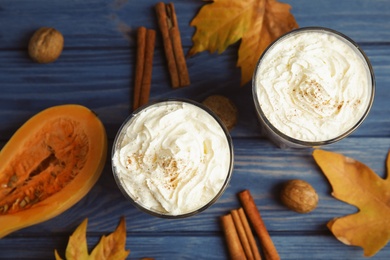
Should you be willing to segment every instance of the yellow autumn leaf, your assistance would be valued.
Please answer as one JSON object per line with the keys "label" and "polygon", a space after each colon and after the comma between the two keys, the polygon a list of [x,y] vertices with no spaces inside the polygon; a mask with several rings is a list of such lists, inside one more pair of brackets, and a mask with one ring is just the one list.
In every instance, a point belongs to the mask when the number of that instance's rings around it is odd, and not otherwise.
{"label": "yellow autumn leaf", "polygon": [[120,222],[118,226],[114,232],[108,236],[103,236],[100,241],[98,245],[94,248],[91,254],[90,259],[97,260],[124,259],[126,259],[130,252],[129,250],[125,251],[126,239],[126,227],[124,218],[121,218]]}
{"label": "yellow autumn leaf", "polygon": [[[116,260],[125,259],[129,254],[131,250],[125,250],[126,240],[126,230],[125,221],[122,217],[118,226],[115,231],[108,236],[103,236],[99,242],[95,247],[89,256],[86,235],[87,226],[88,220],[86,219],[79,225],[69,239],[65,254],[65,260],[101,260],[118,259]],[[55,260],[62,260],[56,249],[55,252]]]}
{"label": "yellow autumn leaf", "polygon": [[207,50],[212,53],[216,51],[221,54],[230,45],[242,39],[239,49],[237,66],[241,68],[241,86],[245,84],[251,80],[256,64],[261,55],[271,42],[283,34],[293,29],[298,27],[294,17],[290,12],[291,6],[274,0],[216,0],[209,4],[204,5],[196,16],[189,25],[196,27],[196,31],[192,39],[193,45],[188,54],[191,56],[197,53]]}
{"label": "yellow autumn leaf", "polygon": [[66,250],[65,255],[66,260],[71,260],[88,259],[88,247],[86,237],[86,233],[88,221],[88,219],[85,219],[76,229],[72,235],[70,236]]}
{"label": "yellow autumn leaf", "polygon": [[328,227],[336,237],[338,239],[345,244],[359,246],[363,248],[365,256],[372,256],[385,246],[390,239],[390,222],[389,218],[390,214],[390,152],[387,157],[387,176],[385,180],[381,178],[365,164],[353,159],[337,153],[321,150],[314,150],[313,157],[329,181],[333,189],[332,195],[338,199],[355,206],[360,210],[357,213],[333,219],[328,223]]}

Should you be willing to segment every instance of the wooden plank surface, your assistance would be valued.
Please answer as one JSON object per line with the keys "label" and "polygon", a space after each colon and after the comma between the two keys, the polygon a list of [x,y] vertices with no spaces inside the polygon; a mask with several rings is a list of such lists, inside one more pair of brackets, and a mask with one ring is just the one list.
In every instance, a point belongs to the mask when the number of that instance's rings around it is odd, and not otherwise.
{"label": "wooden plank surface", "polygon": [[[15,1],[11,0],[3,0],[1,4],[0,29],[1,41],[1,48],[18,49],[25,48],[29,38],[36,28],[43,26],[52,26],[58,28],[66,36],[66,45],[70,48],[107,48],[133,46],[136,42],[132,41],[133,29],[139,26],[157,27],[153,6],[159,1],[146,0],[142,1],[134,0],[101,0],[71,1],[71,3],[58,0],[51,1],[45,0],[30,1],[26,0]],[[359,42],[380,43],[386,43],[390,36],[390,26],[388,22],[390,9],[386,0],[367,1],[363,0],[319,0],[309,2],[305,0],[283,1],[292,5],[292,12],[300,26],[324,26],[339,30]],[[195,29],[189,26],[190,21],[205,2],[190,0],[173,1],[178,12],[178,20],[184,46],[192,45],[191,38]]]}
{"label": "wooden plank surface", "polygon": [[[137,233],[130,233],[128,236],[128,248],[135,248],[130,252],[131,259],[140,259],[144,257],[152,257],[156,259],[228,259],[228,253],[224,241],[218,236],[219,234],[199,235],[195,233],[179,235],[168,235],[150,236]],[[319,260],[326,259],[338,260],[353,259],[365,259],[361,257],[361,250],[357,247],[346,250],[344,245],[327,234],[319,234],[315,233],[306,235],[278,233],[271,232],[274,243],[277,248],[281,258],[286,260],[307,259]],[[12,259],[54,259],[54,251],[56,248],[63,257],[67,241],[66,238],[42,237],[32,239],[30,238],[17,237],[10,238],[10,246],[6,247],[0,244],[0,248],[5,255],[9,255],[13,257]],[[364,258],[367,259],[389,259],[390,255],[389,250],[383,250],[377,254],[375,258]],[[99,237],[92,234],[88,234],[89,241],[88,245],[91,249],[98,241]],[[33,251],[27,248],[21,248],[17,245],[26,245],[34,247]],[[53,248],[53,250],[47,250],[48,247]]]}
{"label": "wooden plank surface", "polygon": [[[222,259],[226,258],[224,239],[221,232],[218,218],[230,210],[240,206],[235,194],[244,189],[250,189],[267,226],[284,259],[296,259],[300,254],[304,260],[308,253],[315,253],[314,259],[324,259],[324,253],[332,247],[334,259],[352,256],[344,259],[363,259],[361,250],[357,248],[347,247],[336,240],[325,227],[329,220],[356,212],[356,208],[332,198],[330,194],[331,189],[325,178],[314,164],[310,150],[278,150],[266,140],[238,139],[235,143],[235,169],[229,188],[216,204],[204,212],[190,219],[174,220],[161,219],[146,215],[133,207],[122,195],[117,188],[108,163],[98,183],[84,199],[60,216],[46,222],[18,231],[0,241],[0,251],[7,257],[21,257],[23,252],[27,260],[34,255],[49,259],[53,248],[64,249],[69,235],[85,217],[89,218],[88,230],[91,248],[102,234],[108,234],[114,230],[121,215],[126,217],[128,236],[127,247],[133,250],[132,257],[143,256],[148,253],[157,258],[182,257],[190,259],[207,256],[211,258]],[[389,147],[390,138],[348,138],[327,148],[363,161],[381,176],[385,177],[384,160]],[[283,182],[295,178],[304,179],[313,185],[319,195],[319,204],[316,210],[308,214],[299,214],[289,211],[281,204],[277,195]],[[387,247],[374,259],[387,259],[390,251]],[[186,249],[194,243],[198,243],[206,252]],[[15,250],[14,241],[18,241],[16,246],[25,245],[29,247],[21,251]],[[46,243],[31,250],[30,241],[35,245],[39,241]],[[209,242],[217,253],[208,255],[212,251]],[[191,239],[182,241],[184,236]],[[304,248],[305,252],[297,253]],[[145,243],[151,246],[146,247]]]}
{"label": "wooden plank surface", "polygon": [[[96,112],[107,127],[109,138],[113,139],[119,126],[130,113],[134,66],[134,53],[129,50],[117,50],[76,50],[64,51],[58,63],[43,65],[37,65],[22,55],[22,51],[6,51],[0,52],[0,59],[5,60],[0,65],[2,76],[2,83],[0,87],[4,91],[0,97],[0,135],[3,141],[8,139],[17,128],[31,116],[49,106],[66,103],[78,103],[88,106]],[[191,58],[188,62],[192,83],[190,87],[175,90],[170,87],[168,75],[165,65],[165,58],[161,50],[157,50],[154,59],[153,76],[151,90],[151,99],[160,99],[174,97],[185,97],[200,101],[212,94],[222,94],[232,99],[239,109],[239,121],[237,127],[230,133],[235,137],[251,137],[260,135],[251,94],[250,86],[239,87],[240,77],[240,71],[235,67],[236,49],[232,47],[221,56],[204,54]],[[373,65],[376,79],[376,95],[371,112],[363,125],[353,134],[363,136],[389,136],[390,122],[388,118],[390,111],[390,80],[389,75],[390,65],[390,46],[375,46],[369,45],[364,48]]]}
{"label": "wooden plank surface", "polygon": [[[236,194],[243,189],[250,189],[282,259],[365,259],[360,248],[347,246],[338,241],[325,226],[332,218],[355,213],[357,208],[332,198],[329,184],[314,162],[310,150],[281,150],[262,137],[253,104],[250,84],[240,88],[240,71],[236,66],[238,43],[230,47],[220,55],[205,52],[187,59],[192,84],[188,87],[176,90],[171,89],[160,38],[158,34],[153,66],[151,99],[182,97],[200,101],[212,94],[223,94],[232,99],[239,109],[239,122],[231,133],[234,143],[235,163],[233,175],[230,185],[218,202],[204,212],[188,219],[170,220],[151,217],[137,210],[122,195],[113,180],[109,155],[103,174],[89,194],[65,213],[44,223],[20,230],[0,240],[0,259],[53,259],[54,248],[63,254],[69,236],[85,217],[89,217],[88,240],[91,249],[101,236],[114,230],[121,216],[127,219],[127,248],[131,249],[130,259],[153,257],[157,259],[227,259],[228,255],[218,218],[230,210],[240,206]],[[110,140],[109,151],[116,132],[130,112],[135,59],[135,45],[134,30],[140,26],[157,28],[153,7],[157,1],[145,0],[95,0],[53,1],[2,0],[0,4],[0,148],[4,145],[20,125],[33,115],[46,107],[67,103],[78,103],[93,109],[104,123]],[[345,0],[289,1],[299,26],[320,26],[329,27],[346,34],[359,43],[372,62],[376,79],[376,96],[371,112],[359,129],[346,139],[324,148],[343,153],[365,163],[382,177],[386,177],[384,162],[390,147],[390,2],[385,0]],[[36,64],[29,59],[26,48],[29,37],[40,26],[53,26],[61,31],[65,38],[65,48],[59,60],[51,64]],[[298,214],[288,210],[281,204],[278,198],[281,182],[294,178],[305,179],[314,186],[320,197],[318,208],[309,214]],[[205,2],[190,0],[174,1],[178,16],[185,53],[189,50],[194,29],[188,24]],[[373,259],[390,259],[390,245],[386,245]]]}

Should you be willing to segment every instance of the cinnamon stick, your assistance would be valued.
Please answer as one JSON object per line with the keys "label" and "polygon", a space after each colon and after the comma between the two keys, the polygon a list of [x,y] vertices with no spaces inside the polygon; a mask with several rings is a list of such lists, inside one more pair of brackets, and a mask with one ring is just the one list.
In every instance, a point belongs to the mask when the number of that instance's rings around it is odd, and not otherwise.
{"label": "cinnamon stick", "polygon": [[254,237],[250,226],[244,211],[243,208],[239,208],[238,210],[238,214],[240,218],[242,224],[245,231],[246,236],[250,245],[250,246],[253,256],[255,260],[261,260],[261,256],[255,239]]}
{"label": "cinnamon stick", "polygon": [[147,103],[148,103],[150,94],[151,83],[152,73],[153,55],[154,55],[155,40],[156,34],[155,30],[149,29],[148,29],[146,33],[146,42],[145,55],[144,66],[142,83],[141,90],[140,100],[139,105],[141,106]]}
{"label": "cinnamon stick", "polygon": [[227,245],[230,257],[233,260],[246,259],[246,257],[242,246],[235,227],[231,213],[220,217],[222,225],[223,231],[224,232]]}
{"label": "cinnamon stick", "polygon": [[133,101],[133,110],[137,109],[139,106],[141,90],[144,66],[145,49],[146,41],[146,33],[147,29],[144,27],[139,27],[137,31],[137,45],[136,62],[136,66],[134,82]]}
{"label": "cinnamon stick", "polygon": [[230,212],[232,216],[235,227],[242,246],[245,253],[247,259],[252,260],[254,259],[253,253],[245,230],[242,222],[239,215],[238,210],[234,209],[235,210],[231,210]]}
{"label": "cinnamon stick", "polygon": [[147,103],[149,100],[151,83],[153,58],[155,45],[155,37],[156,33],[155,30],[149,29],[144,28],[146,27],[139,27],[137,31],[137,45],[136,66],[134,83],[133,100],[133,110]]}
{"label": "cinnamon stick", "polygon": [[262,248],[266,259],[276,260],[280,259],[279,255],[273,243],[264,223],[255,203],[249,191],[250,190],[245,190],[237,194],[240,200],[246,214],[261,242]]}
{"label": "cinnamon stick", "polygon": [[179,77],[180,86],[186,86],[190,84],[190,82],[189,75],[185,58],[182,45],[180,33],[178,25],[177,18],[175,10],[174,5],[173,3],[169,3],[167,6],[167,14],[170,19],[172,23],[172,27],[169,30],[176,62],[176,65]]}
{"label": "cinnamon stick", "polygon": [[177,17],[173,3],[166,4],[162,2],[156,3],[155,9],[156,11],[158,24],[162,35],[164,50],[167,62],[168,69],[170,74],[172,88],[176,88],[186,86],[190,84],[189,76],[184,54],[182,46],[180,33],[177,21]]}
{"label": "cinnamon stick", "polygon": [[158,2],[155,7],[157,15],[157,18],[159,26],[162,36],[163,43],[165,55],[166,57],[168,69],[170,74],[172,88],[176,88],[180,86],[178,72],[176,67],[176,63],[174,55],[173,48],[169,32],[168,21],[168,19],[166,13],[165,4],[161,2]]}

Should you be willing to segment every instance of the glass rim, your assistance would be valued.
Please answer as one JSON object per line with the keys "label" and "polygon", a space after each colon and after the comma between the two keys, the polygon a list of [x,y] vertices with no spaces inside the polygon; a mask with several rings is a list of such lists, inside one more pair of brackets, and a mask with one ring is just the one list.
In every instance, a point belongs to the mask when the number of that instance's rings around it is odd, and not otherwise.
{"label": "glass rim", "polygon": [[[113,142],[111,153],[111,167],[115,181],[121,192],[130,202],[134,206],[141,211],[156,217],[172,219],[186,218],[201,213],[211,206],[220,198],[227,188],[230,182],[232,176],[234,165],[234,160],[233,141],[227,128],[219,117],[210,109],[201,103],[185,98],[165,98],[152,101],[147,104],[140,107],[134,111],[128,116],[126,118],[119,128]],[[196,106],[209,114],[220,126],[226,138],[229,148],[229,153],[230,159],[229,168],[225,179],[220,189],[213,197],[213,198],[204,205],[189,212],[181,214],[174,215],[151,210],[140,203],[134,200],[124,187],[119,173],[116,169],[113,160],[116,149],[123,136],[123,130],[126,126],[130,125],[133,119],[141,112],[148,108],[163,103],[185,103]]]}
{"label": "glass rim", "polygon": [[[265,125],[273,131],[273,132],[284,140],[294,145],[298,145],[304,147],[314,147],[326,145],[336,142],[348,136],[360,126],[368,115],[372,107],[374,100],[376,85],[373,67],[368,57],[358,44],[353,40],[351,38],[340,32],[326,27],[314,26],[308,26],[294,29],[282,35],[275,40],[265,49],[257,62],[252,79],[252,94],[255,105],[255,108],[257,113]],[[302,33],[303,32],[320,32],[332,35],[348,43],[360,56],[368,69],[371,86],[371,91],[367,106],[364,112],[358,121],[353,126],[336,137],[320,141],[307,141],[294,138],[283,133],[272,124],[264,113],[257,97],[258,92],[257,87],[256,80],[261,63],[268,51],[281,41],[294,34]]]}

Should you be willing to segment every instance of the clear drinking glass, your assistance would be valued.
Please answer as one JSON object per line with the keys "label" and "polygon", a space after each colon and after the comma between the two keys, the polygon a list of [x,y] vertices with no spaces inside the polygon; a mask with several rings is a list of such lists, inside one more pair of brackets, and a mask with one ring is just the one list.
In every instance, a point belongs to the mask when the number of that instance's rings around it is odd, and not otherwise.
{"label": "clear drinking glass", "polygon": [[[203,105],[194,101],[186,99],[167,99],[151,103],[138,109],[127,118],[120,128],[115,138],[112,150],[112,168],[114,177],[119,188],[126,198],[140,210],[154,216],[165,218],[182,218],[192,216],[205,210],[215,203],[228,186],[232,174],[234,158],[232,140],[228,131],[222,122],[213,112]],[[180,193],[174,190],[181,188],[180,192],[188,195],[184,197],[177,196],[177,201],[190,198],[190,204],[193,196],[197,205],[187,211],[176,210],[172,212],[155,204],[157,200],[152,203],[146,199],[162,197],[161,204],[169,202],[168,195],[164,197],[165,188],[170,190],[169,196],[175,196]],[[206,168],[195,173],[197,166],[191,168],[187,165],[196,165],[203,160],[214,167],[223,171],[215,186],[209,187],[213,181],[216,171],[211,172]],[[210,192],[202,204],[197,202],[197,197],[205,198],[197,193],[191,193],[200,187]],[[208,151],[214,149],[213,145],[221,144],[221,155],[227,156],[220,165],[214,163],[222,158],[216,158],[218,151]],[[141,170],[143,162],[148,162],[147,153],[151,154],[152,169]],[[206,128],[196,118],[201,116],[211,128]],[[180,179],[181,183],[170,182],[171,180],[158,178],[159,174],[164,177],[168,177],[175,180]],[[125,153],[130,154],[128,161],[122,159]],[[143,178],[142,174],[150,176],[139,182],[137,178]],[[183,112],[176,108],[183,106],[183,111],[192,111],[191,113]],[[153,133],[153,128],[158,126],[162,129]],[[209,140],[209,136],[215,137],[219,141]],[[199,158],[199,161],[189,159],[188,157]],[[146,138],[145,134],[155,137],[150,139]],[[210,175],[199,178],[206,172]],[[137,133],[138,129],[146,129],[151,129],[147,131],[142,130]],[[197,184],[192,187],[188,185],[193,182]],[[191,155],[182,159],[183,154]],[[150,194],[140,192],[149,190]],[[132,143],[139,143],[139,148]],[[176,151],[173,155],[168,151]],[[203,180],[210,183],[205,185]],[[159,125],[166,123],[166,127]],[[143,150],[142,155],[138,150]],[[185,115],[184,120],[183,117],[177,115]],[[199,146],[198,151],[195,146]],[[185,179],[189,179],[186,184]],[[135,171],[130,170],[134,167]],[[153,145],[161,143],[162,145]],[[138,149],[136,153],[134,149]]]}
{"label": "clear drinking glass", "polygon": [[[299,148],[316,147],[336,142],[348,136],[361,125],[372,107],[375,91],[375,82],[373,70],[368,58],[362,50],[353,40],[337,31],[321,27],[307,27],[294,30],[278,38],[264,51],[257,64],[252,81],[252,91],[257,115],[260,121],[263,133],[280,148]],[[362,93],[357,97],[357,92]]]}

